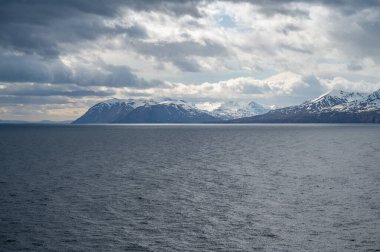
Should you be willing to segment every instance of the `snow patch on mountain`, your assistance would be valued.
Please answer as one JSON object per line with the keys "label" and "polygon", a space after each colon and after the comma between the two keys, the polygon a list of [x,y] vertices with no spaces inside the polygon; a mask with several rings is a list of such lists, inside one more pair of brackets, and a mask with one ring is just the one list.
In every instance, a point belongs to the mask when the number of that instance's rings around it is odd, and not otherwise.
{"label": "snow patch on mountain", "polygon": [[273,114],[293,115],[298,114],[318,114],[324,112],[354,112],[356,113],[369,111],[380,110],[380,90],[374,92],[370,94],[358,92],[348,92],[340,90],[333,90],[313,99],[305,102],[299,105],[292,106],[279,109],[273,110],[268,113]]}
{"label": "snow patch on mountain", "polygon": [[223,119],[233,119],[252,116],[257,115],[263,114],[269,111],[270,110],[257,103],[253,101],[247,104],[232,101],[228,101],[223,103],[218,107],[212,111],[213,114]]}
{"label": "snow patch on mountain", "polygon": [[332,110],[335,110],[347,112],[351,111],[356,112],[370,111],[379,110],[380,108],[380,90],[378,90],[366,96],[363,96],[358,99],[354,100],[352,100],[344,104],[342,104],[338,106],[333,107]]}
{"label": "snow patch on mountain", "polygon": [[353,92],[348,92],[340,90],[332,90],[310,101],[312,103],[323,101],[327,101],[337,99],[341,100],[345,102],[349,102],[365,98],[368,94],[367,93]]}
{"label": "snow patch on mountain", "polygon": [[314,99],[310,100],[298,105],[272,110],[265,114],[251,117],[233,120],[230,122],[241,123],[380,123],[380,90],[374,92],[369,94],[354,92],[348,92],[337,90],[333,90]]}
{"label": "snow patch on mountain", "polygon": [[121,99],[113,98],[108,100],[107,100],[97,104],[96,106],[104,106],[109,107],[117,105],[127,105],[132,107],[135,108],[142,106],[148,106],[152,105],[157,104],[157,102],[151,99]]}

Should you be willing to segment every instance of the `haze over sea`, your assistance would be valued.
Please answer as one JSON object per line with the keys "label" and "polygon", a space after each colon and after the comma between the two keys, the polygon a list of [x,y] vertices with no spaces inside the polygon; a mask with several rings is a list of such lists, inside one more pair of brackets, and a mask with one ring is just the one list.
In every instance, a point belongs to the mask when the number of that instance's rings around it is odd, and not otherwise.
{"label": "haze over sea", "polygon": [[380,251],[380,125],[310,125],[96,125],[88,126],[0,125],[0,251],[26,250],[37,251]]}

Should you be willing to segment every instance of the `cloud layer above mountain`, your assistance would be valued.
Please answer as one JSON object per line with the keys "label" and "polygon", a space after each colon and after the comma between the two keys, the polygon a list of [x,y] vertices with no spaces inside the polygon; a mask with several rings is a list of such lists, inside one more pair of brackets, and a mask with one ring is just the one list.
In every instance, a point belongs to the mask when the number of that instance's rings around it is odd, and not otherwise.
{"label": "cloud layer above mountain", "polygon": [[6,0],[1,3],[0,15],[0,119],[73,119],[93,103],[111,97],[127,98],[148,97],[175,97],[201,103],[229,100],[257,101],[266,105],[284,106],[298,103],[334,88],[369,92],[380,88],[380,0],[359,1],[349,0],[329,1],[319,0],[219,1],[169,1],[151,0],[145,1],[91,0],[66,1],[52,0],[36,0],[30,1]]}

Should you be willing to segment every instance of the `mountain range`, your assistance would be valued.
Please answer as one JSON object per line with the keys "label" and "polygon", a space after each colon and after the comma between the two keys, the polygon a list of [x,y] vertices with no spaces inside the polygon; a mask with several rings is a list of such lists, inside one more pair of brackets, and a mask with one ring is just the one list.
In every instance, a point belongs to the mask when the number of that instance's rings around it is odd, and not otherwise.
{"label": "mountain range", "polygon": [[253,101],[247,104],[230,101],[221,104],[215,109],[211,111],[202,110],[193,104],[185,101],[167,98],[159,100],[147,99],[112,99],[98,103],[92,107],[83,115],[72,123],[77,124],[106,123],[210,123],[214,122],[241,123],[380,123],[380,90],[369,94],[357,92],[347,92],[339,90],[333,90],[314,99],[306,101],[299,105],[270,110]]}
{"label": "mountain range", "polygon": [[181,100],[166,98],[158,101],[151,99],[118,99],[114,98],[94,105],[82,116],[72,123],[76,124],[105,123],[191,123],[214,122],[221,122],[225,120],[233,119],[265,113],[269,110],[254,102],[247,104],[243,104],[235,102],[227,102],[222,104],[213,111],[208,111],[197,108],[194,104]]}
{"label": "mountain range", "polygon": [[333,90],[314,99],[305,102],[299,105],[272,110],[267,113],[260,115],[231,120],[228,122],[235,123],[380,123],[380,90],[374,92],[369,94],[356,92],[347,92],[339,90]]}

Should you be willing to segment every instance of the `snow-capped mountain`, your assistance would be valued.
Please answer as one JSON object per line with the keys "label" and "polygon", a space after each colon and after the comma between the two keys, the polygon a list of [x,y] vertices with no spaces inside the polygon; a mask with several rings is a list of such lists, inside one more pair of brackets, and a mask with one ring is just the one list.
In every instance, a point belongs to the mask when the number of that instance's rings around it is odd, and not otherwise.
{"label": "snow-capped mountain", "polygon": [[380,108],[380,90],[378,90],[368,95],[361,98],[362,99],[353,100],[347,103],[340,106],[337,106],[333,109],[337,110],[349,112],[350,111],[355,112],[372,111],[379,110]]}
{"label": "snow-capped mountain", "polygon": [[314,99],[306,101],[299,105],[287,107],[275,110],[272,112],[279,112],[287,114],[302,113],[317,113],[331,111],[339,110],[343,110],[349,103],[360,100],[364,99],[368,94],[364,93],[352,92],[347,92],[339,90],[333,90],[326,93]]}
{"label": "snow-capped mountain", "polygon": [[380,122],[380,90],[377,91],[370,94],[354,92],[349,92],[333,90],[314,99],[305,102],[299,105],[272,110],[265,114],[261,115],[234,120],[231,122],[333,122]]}
{"label": "snow-capped mountain", "polygon": [[353,92],[347,92],[340,90],[333,90],[317,98],[310,101],[305,102],[304,104],[307,110],[314,112],[329,111],[333,111],[342,109],[348,105],[348,103],[356,102],[365,98],[369,95],[365,93]]}
{"label": "snow-capped mountain", "polygon": [[262,114],[269,111],[262,106],[254,102],[247,104],[243,104],[235,102],[230,102],[224,103],[216,109],[212,111],[208,111],[197,108],[194,104],[181,100],[166,98],[158,100],[146,99],[117,99],[113,98],[99,103],[90,108],[85,114],[73,122],[75,124],[98,123],[188,123],[211,122],[219,122],[223,120],[238,118]]}
{"label": "snow-capped mountain", "polygon": [[192,104],[182,100],[168,99],[164,99],[159,101],[143,99],[129,99],[125,100],[119,99],[111,99],[97,104],[92,107],[82,116],[73,122],[75,124],[102,123],[187,123],[210,122],[214,122],[221,121],[221,119],[206,111],[201,110],[197,108]]}
{"label": "snow-capped mountain", "polygon": [[314,99],[305,102],[299,105],[276,109],[270,111],[262,106],[254,102],[248,104],[244,104],[230,101],[223,103],[218,107],[212,111],[208,111],[197,108],[194,104],[181,100],[177,100],[168,98],[157,101],[145,99],[113,99],[98,103],[92,107],[82,116],[73,122],[74,124],[97,123],[186,123],[219,122],[226,120],[237,123],[262,122],[352,122],[380,122],[380,90],[369,94],[354,92],[337,91],[333,90]]}
{"label": "snow-capped mountain", "polygon": [[269,111],[270,110],[263,107],[263,106],[253,101],[247,104],[243,103],[240,103],[232,101],[228,101],[223,103],[218,107],[212,111],[212,114],[223,119],[233,119],[252,116],[263,114]]}
{"label": "snow-capped mountain", "polygon": [[78,124],[79,123],[108,123],[120,121],[132,111],[138,107],[143,106],[147,106],[152,105],[157,103],[153,100],[133,99],[129,99],[125,100],[112,98],[114,99],[107,100],[99,103],[90,108],[86,113],[72,123]]}

